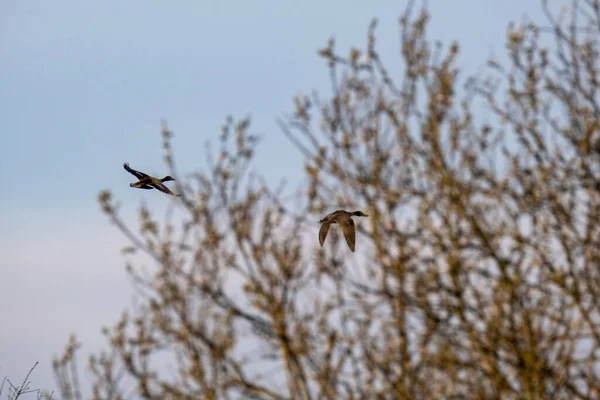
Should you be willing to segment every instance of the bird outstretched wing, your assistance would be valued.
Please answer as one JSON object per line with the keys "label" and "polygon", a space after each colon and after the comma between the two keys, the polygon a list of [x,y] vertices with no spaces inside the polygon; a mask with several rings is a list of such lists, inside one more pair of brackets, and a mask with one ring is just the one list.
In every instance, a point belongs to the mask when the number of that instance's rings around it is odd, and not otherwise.
{"label": "bird outstretched wing", "polygon": [[352,219],[348,217],[348,219],[342,222],[339,222],[342,228],[344,235],[344,236],[349,247],[352,252],[355,252],[355,234],[356,236],[355,229],[355,225]]}
{"label": "bird outstretched wing", "polygon": [[326,223],[322,223],[319,233],[319,240],[321,247],[322,247],[325,240],[329,231],[330,223],[324,222]]}
{"label": "bird outstretched wing", "polygon": [[135,176],[139,179],[144,179],[142,178],[148,177],[148,175],[142,172],[135,170],[130,167],[128,163],[124,163],[123,166],[128,172]]}
{"label": "bird outstretched wing", "polygon": [[162,192],[167,194],[179,197],[181,195],[173,193],[171,190],[161,183],[155,182],[151,182],[153,183],[149,183],[149,185]]}

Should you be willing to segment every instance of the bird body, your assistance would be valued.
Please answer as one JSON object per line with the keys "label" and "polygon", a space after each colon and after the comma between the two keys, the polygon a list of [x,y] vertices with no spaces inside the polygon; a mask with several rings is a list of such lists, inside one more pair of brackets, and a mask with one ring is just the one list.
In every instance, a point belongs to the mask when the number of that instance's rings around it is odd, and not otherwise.
{"label": "bird body", "polygon": [[327,215],[318,222],[322,224],[319,233],[319,242],[322,247],[328,233],[330,225],[336,223],[340,225],[347,243],[351,251],[355,252],[355,243],[356,229],[352,216],[369,217],[361,211],[350,212],[343,210],[337,210]]}
{"label": "bird body", "polygon": [[124,163],[123,166],[126,170],[136,177],[139,180],[136,182],[130,183],[130,187],[133,187],[143,189],[156,189],[170,195],[181,196],[174,193],[162,183],[164,182],[176,180],[169,175],[161,179],[156,178],[139,171],[130,168],[128,163]]}

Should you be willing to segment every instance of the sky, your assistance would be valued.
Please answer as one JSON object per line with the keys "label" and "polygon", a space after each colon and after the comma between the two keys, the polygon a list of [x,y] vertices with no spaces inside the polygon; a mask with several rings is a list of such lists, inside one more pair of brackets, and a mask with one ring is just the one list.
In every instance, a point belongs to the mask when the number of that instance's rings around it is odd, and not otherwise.
{"label": "sky", "polygon": [[[96,196],[101,189],[110,189],[131,222],[142,199],[153,209],[164,210],[172,199],[153,192],[131,189],[128,184],[133,178],[120,167],[125,161],[147,173],[162,175],[166,170],[162,158],[160,120],[165,118],[174,134],[173,145],[180,173],[186,174],[205,168],[205,142],[215,143],[227,115],[252,118],[251,131],[263,137],[253,168],[274,183],[285,177],[294,188],[302,178],[303,158],[277,127],[276,118],[293,111],[292,96],[313,91],[327,94],[330,86],[326,62],[316,55],[333,33],[339,50],[366,43],[366,30],[373,16],[378,18],[378,47],[385,61],[398,62],[399,37],[397,20],[407,1],[350,2],[346,0],[283,2],[274,0],[247,2],[186,1],[170,2],[147,0],[64,1],[2,0],[0,4],[0,112],[2,147],[0,166],[4,182],[0,203],[0,377],[22,378],[36,360],[40,363],[32,378],[32,387],[54,389],[50,359],[61,351],[70,333],[77,333],[85,353],[105,347],[100,327],[116,322],[122,310],[131,304],[132,294],[119,250],[128,243],[100,212]],[[539,1],[514,0],[464,0],[457,2],[430,0],[429,37],[447,43],[457,39],[462,46],[458,66],[468,72],[476,72],[490,55],[502,55],[507,23],[527,18],[543,22]]]}

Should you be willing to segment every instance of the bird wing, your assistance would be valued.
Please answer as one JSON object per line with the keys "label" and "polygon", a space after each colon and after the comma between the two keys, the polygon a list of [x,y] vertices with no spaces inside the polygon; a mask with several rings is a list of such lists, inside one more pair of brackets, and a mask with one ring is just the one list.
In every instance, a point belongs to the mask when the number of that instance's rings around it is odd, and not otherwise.
{"label": "bird wing", "polygon": [[348,217],[348,219],[341,222],[338,222],[341,226],[347,243],[351,251],[354,252],[355,250],[355,225],[352,219]]}
{"label": "bird wing", "polygon": [[153,182],[149,184],[149,185],[162,192],[179,197],[181,195],[173,193],[171,190],[161,183],[157,182]]}
{"label": "bird wing", "polygon": [[319,233],[319,240],[321,247],[322,247],[325,240],[327,236],[329,229],[330,225],[331,224],[326,222],[322,224]]}
{"label": "bird wing", "polygon": [[128,163],[124,163],[123,166],[127,171],[135,176],[139,179],[144,179],[142,178],[148,177],[148,175],[142,172],[130,168]]}
{"label": "bird wing", "polygon": [[324,221],[333,222],[337,222],[337,219],[345,212],[342,210],[337,210],[333,212],[329,214],[328,214],[319,221],[320,222],[326,222]]}

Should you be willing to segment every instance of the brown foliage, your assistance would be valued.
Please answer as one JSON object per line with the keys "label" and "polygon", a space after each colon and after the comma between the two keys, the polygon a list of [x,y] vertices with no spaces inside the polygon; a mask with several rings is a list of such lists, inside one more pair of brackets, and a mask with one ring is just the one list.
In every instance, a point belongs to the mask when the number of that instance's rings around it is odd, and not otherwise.
{"label": "brown foliage", "polygon": [[[303,206],[291,208],[279,192],[247,174],[258,140],[248,132],[249,121],[228,121],[221,136],[221,149],[211,168],[179,188],[185,217],[180,227],[156,221],[149,210],[142,207],[139,235],[122,221],[108,191],[99,195],[103,210],[131,240],[133,248],[152,257],[156,268],[150,276],[131,266],[128,270],[143,298],[138,310],[107,331],[110,351],[90,359],[94,398],[126,399],[125,386],[137,396],[154,399],[245,398],[268,399],[476,398],[537,399],[599,399],[600,393],[600,143],[599,58],[600,0],[574,1],[565,21],[546,9],[550,27],[528,25],[508,27],[508,67],[492,61],[486,75],[470,79],[464,90],[458,83],[459,44],[433,45],[426,35],[428,15],[424,10],[412,17],[409,9],[400,20],[402,73],[388,72],[376,49],[375,22],[369,30],[366,47],[351,49],[347,58],[337,53],[334,41],[318,53],[328,61],[334,94],[324,101],[314,95],[295,98],[296,112],[280,126],[305,157],[307,184],[302,190]],[[322,249],[317,245],[318,218],[338,207],[364,210],[371,217],[358,222],[357,254],[351,254],[335,232]],[[76,346],[74,340],[55,364],[64,399],[78,398],[69,367]],[[166,353],[172,357],[173,371],[165,374],[156,359]],[[163,127],[168,163],[176,176],[167,125]]]}

